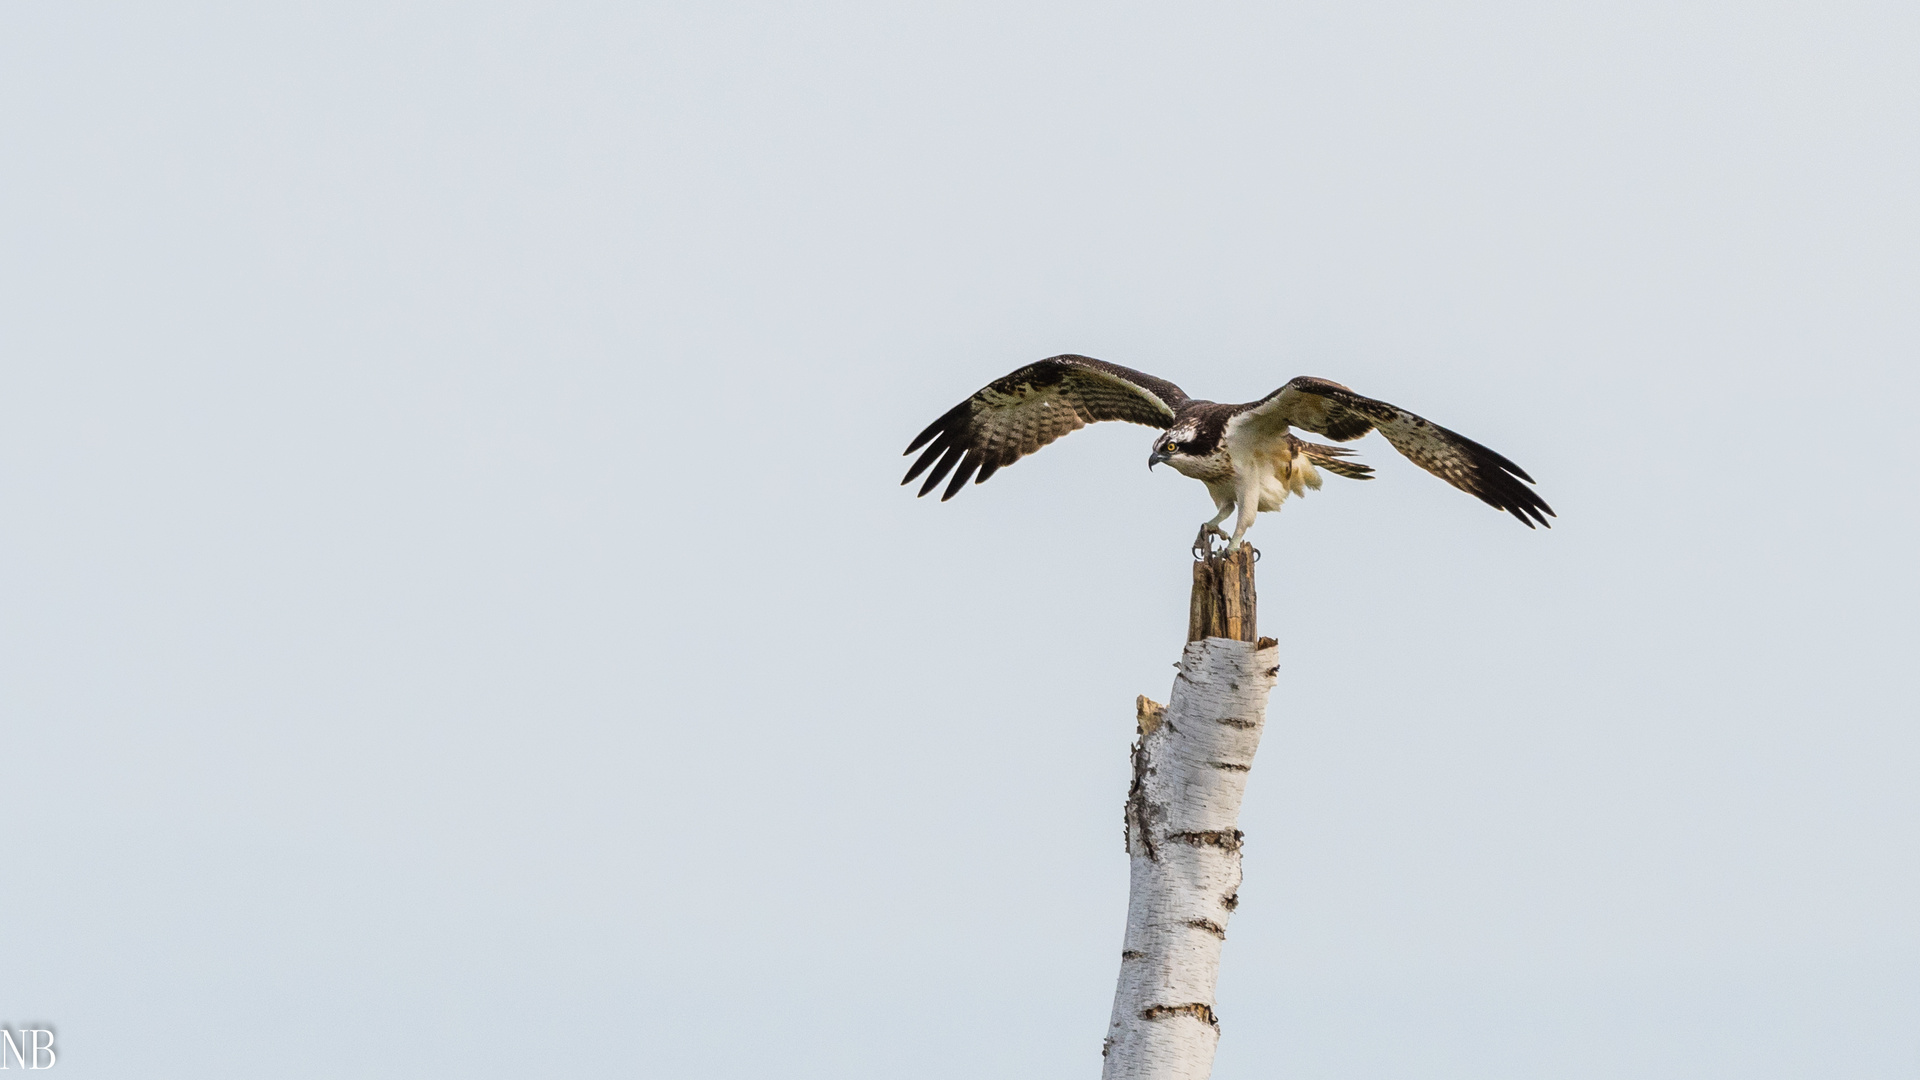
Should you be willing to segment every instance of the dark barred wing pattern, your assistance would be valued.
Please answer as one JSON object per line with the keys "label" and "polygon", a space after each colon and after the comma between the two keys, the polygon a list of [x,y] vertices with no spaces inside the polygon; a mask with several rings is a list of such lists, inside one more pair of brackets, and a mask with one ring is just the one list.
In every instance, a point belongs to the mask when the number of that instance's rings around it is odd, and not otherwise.
{"label": "dark barred wing pattern", "polygon": [[1261,401],[1245,407],[1241,421],[1264,429],[1286,424],[1343,441],[1353,440],[1376,428],[1407,459],[1528,526],[1547,525],[1554,512],[1530,486],[1532,478],[1515,463],[1483,445],[1389,403],[1361,396],[1341,385],[1322,379],[1300,376]]}
{"label": "dark barred wing pattern", "polygon": [[1550,527],[1547,518],[1555,513],[1529,485],[1532,481],[1525,471],[1502,455],[1474,441],[1406,411],[1382,404],[1391,415],[1376,416],[1376,427],[1398,451],[1418,465],[1497,509],[1507,512],[1531,529],[1537,523]]}
{"label": "dark barred wing pattern", "polygon": [[1027,365],[989,384],[929,425],[906,450],[907,455],[925,448],[903,479],[905,485],[924,472],[928,474],[918,494],[924,497],[952,472],[941,501],[951,499],[969,479],[981,484],[999,469],[1092,422],[1118,420],[1166,429],[1188,397],[1174,384],[1125,367],[1077,355],[1062,355]]}

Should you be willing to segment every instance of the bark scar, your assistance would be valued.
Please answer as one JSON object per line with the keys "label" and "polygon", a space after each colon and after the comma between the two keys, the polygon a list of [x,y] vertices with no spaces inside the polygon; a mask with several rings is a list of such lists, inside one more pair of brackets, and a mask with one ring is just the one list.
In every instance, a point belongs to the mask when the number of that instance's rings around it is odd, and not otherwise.
{"label": "bark scar", "polygon": [[1193,919],[1185,923],[1188,927],[1205,931],[1224,941],[1226,935],[1225,928],[1209,920],[1203,919]]}
{"label": "bark scar", "polygon": [[1219,1026],[1217,1019],[1210,1005],[1203,1003],[1190,1003],[1179,1005],[1152,1005],[1142,1011],[1141,1018],[1145,1020],[1159,1020],[1177,1016],[1188,1016],[1202,1021],[1218,1030]]}
{"label": "bark scar", "polygon": [[1181,842],[1194,846],[1207,846],[1216,847],[1229,852],[1236,852],[1241,849],[1244,833],[1239,829],[1169,833],[1165,839]]}
{"label": "bark scar", "polygon": [[[1132,842],[1135,835],[1140,838],[1144,852],[1150,861],[1158,861],[1150,820],[1159,816],[1160,810],[1149,802],[1145,788],[1145,779],[1150,770],[1144,733],[1132,746],[1132,777],[1123,812],[1123,848],[1132,856]],[[1143,695],[1139,701],[1147,702]]]}

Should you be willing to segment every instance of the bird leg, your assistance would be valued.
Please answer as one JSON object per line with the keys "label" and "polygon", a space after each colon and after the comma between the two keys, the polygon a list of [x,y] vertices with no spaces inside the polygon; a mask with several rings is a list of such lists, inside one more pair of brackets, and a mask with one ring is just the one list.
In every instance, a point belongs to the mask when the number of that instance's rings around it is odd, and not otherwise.
{"label": "bird leg", "polygon": [[1211,552],[1211,537],[1217,537],[1225,541],[1229,536],[1218,526],[1233,511],[1234,502],[1230,499],[1223,504],[1218,505],[1218,513],[1210,520],[1202,524],[1193,545],[1193,550],[1197,558],[1204,560]]}
{"label": "bird leg", "polygon": [[1234,530],[1226,549],[1229,554],[1237,552],[1242,545],[1243,538],[1257,516],[1258,490],[1240,491],[1237,499],[1239,511]]}

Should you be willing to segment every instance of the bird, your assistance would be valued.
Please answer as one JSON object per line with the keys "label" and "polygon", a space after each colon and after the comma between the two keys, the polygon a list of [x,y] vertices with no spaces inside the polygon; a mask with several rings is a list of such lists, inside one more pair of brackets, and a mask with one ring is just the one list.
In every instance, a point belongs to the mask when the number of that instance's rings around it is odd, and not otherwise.
{"label": "bird", "polygon": [[[970,480],[982,484],[999,470],[1089,423],[1117,420],[1159,428],[1148,461],[1149,469],[1163,463],[1205,485],[1218,511],[1195,536],[1195,554],[1207,554],[1216,538],[1226,540],[1226,552],[1238,552],[1258,513],[1277,511],[1287,497],[1322,487],[1321,469],[1358,481],[1372,478],[1371,467],[1350,459],[1353,450],[1302,440],[1292,428],[1348,443],[1377,429],[1396,450],[1422,468],[1532,528],[1556,514],[1530,485],[1535,482],[1520,466],[1483,445],[1395,405],[1361,395],[1341,384],[1312,376],[1298,376],[1257,402],[1226,404],[1192,398],[1172,382],[1117,364],[1075,354],[1064,354],[1026,365],[988,384],[931,423],[907,446],[906,455],[922,452],[901,481],[904,486],[925,472],[919,498],[948,481],[940,501],[952,499]],[[1238,511],[1231,536],[1219,526]]]}

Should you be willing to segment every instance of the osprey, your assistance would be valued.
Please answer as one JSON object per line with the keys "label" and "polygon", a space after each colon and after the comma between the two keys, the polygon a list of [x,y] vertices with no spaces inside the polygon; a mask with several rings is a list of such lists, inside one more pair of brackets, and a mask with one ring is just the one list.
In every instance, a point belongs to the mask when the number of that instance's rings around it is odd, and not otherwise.
{"label": "osprey", "polygon": [[[1321,487],[1320,468],[1360,481],[1372,477],[1371,467],[1347,460],[1353,451],[1298,439],[1289,429],[1297,428],[1345,443],[1376,429],[1409,460],[1533,529],[1555,513],[1529,486],[1532,477],[1507,458],[1471,440],[1389,403],[1361,396],[1341,384],[1313,377],[1298,377],[1259,401],[1235,405],[1192,399],[1176,385],[1133,369],[1070,353],[1030,364],[994,381],[934,421],[907,447],[907,455],[926,447],[901,483],[928,473],[918,495],[925,496],[952,472],[941,501],[951,499],[969,480],[981,484],[1002,467],[1093,421],[1120,420],[1163,429],[1153,445],[1148,468],[1163,462],[1205,484],[1219,512],[1202,525],[1194,545],[1204,551],[1213,535],[1228,539],[1228,551],[1236,551],[1258,513],[1277,511],[1286,497]],[[1218,526],[1237,509],[1238,514],[1231,538]]]}

